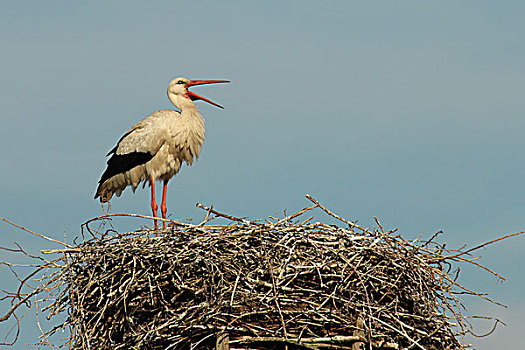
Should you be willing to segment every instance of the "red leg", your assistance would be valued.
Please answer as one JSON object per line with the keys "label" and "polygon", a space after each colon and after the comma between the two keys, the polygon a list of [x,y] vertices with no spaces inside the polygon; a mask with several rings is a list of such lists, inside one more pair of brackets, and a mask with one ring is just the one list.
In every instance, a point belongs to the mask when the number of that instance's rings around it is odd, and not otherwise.
{"label": "red leg", "polygon": [[[153,178],[153,176],[150,180],[151,186],[151,206],[154,218],[158,217],[157,214],[158,206],[155,200],[155,182]],[[157,220],[155,218],[154,221],[154,225],[156,231],[158,228]],[[158,236],[158,233],[155,235]]]}
{"label": "red leg", "polygon": [[[165,219],[166,219],[167,209],[166,201],[167,189],[168,181],[170,180],[166,180],[164,181],[163,190],[163,195],[162,199],[161,208],[162,218]],[[163,228],[166,229],[166,221],[163,221]]]}

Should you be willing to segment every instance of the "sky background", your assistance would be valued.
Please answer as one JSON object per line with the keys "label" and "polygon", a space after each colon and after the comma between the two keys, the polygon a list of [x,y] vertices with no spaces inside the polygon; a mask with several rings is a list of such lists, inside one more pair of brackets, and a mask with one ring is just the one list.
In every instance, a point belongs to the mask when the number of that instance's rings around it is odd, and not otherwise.
{"label": "sky background", "polygon": [[[201,157],[193,167],[185,167],[169,185],[168,210],[174,219],[202,219],[204,212],[194,206],[198,202],[237,216],[255,219],[297,210],[309,204],[303,194],[309,193],[336,213],[370,227],[376,215],[387,228],[397,228],[408,238],[443,230],[442,239],[449,247],[470,246],[525,229],[524,202],[525,92],[525,2],[521,1],[280,1],[91,1],[13,1],[0,4],[0,146],[2,150],[0,178],[0,216],[51,237],[71,241],[79,235],[81,222],[104,213],[93,196],[109,150],[129,127],[155,110],[172,108],[165,92],[169,82],[178,75],[194,79],[229,79],[233,83],[192,89],[225,106],[225,111],[199,102],[201,114],[206,118],[207,134]],[[479,262],[496,270],[508,279],[504,284],[480,270],[465,268],[460,281],[468,287],[489,293],[493,298],[507,305],[507,309],[468,299],[466,314],[495,316],[507,323],[488,338],[467,338],[477,349],[522,349],[525,324],[523,256],[525,237],[518,237],[483,249]],[[112,201],[112,211],[150,215],[148,190],[139,190],[133,195],[129,189]],[[14,247],[16,241],[32,252],[55,246],[0,222],[0,246]],[[21,338],[15,349],[21,349],[39,333],[29,315],[23,323]],[[14,289],[15,283],[7,268],[0,268],[1,289]],[[136,229],[147,222],[128,220],[118,222],[119,229]],[[0,250],[0,260],[21,261],[20,257]],[[478,333],[489,331],[492,325],[480,324]],[[0,303],[3,316],[8,306]]]}

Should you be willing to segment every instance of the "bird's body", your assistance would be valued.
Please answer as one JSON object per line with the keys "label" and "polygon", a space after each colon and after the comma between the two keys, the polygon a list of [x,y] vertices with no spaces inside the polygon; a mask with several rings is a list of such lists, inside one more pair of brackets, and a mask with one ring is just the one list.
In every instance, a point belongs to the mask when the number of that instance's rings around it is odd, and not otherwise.
{"label": "bird's body", "polygon": [[145,183],[149,181],[152,189],[152,208],[155,218],[157,209],[154,186],[156,180],[164,180],[163,198],[161,208],[164,219],[166,215],[166,189],[168,181],[179,171],[183,163],[190,165],[198,158],[205,138],[205,122],[192,100],[200,99],[221,107],[213,102],[191,92],[187,88],[193,85],[216,83],[228,81],[193,81],[183,78],[177,78],[171,82],[168,91],[168,97],[179,110],[160,110],[153,113],[133,126],[119,141],[115,147],[107,154],[112,156],[107,163],[107,168],[101,177],[96,193],[95,198],[100,197],[101,202],[108,202],[115,193],[118,197],[127,186],[131,186],[134,191],[141,182]]}
{"label": "bird's body", "polygon": [[131,186],[134,191],[142,181],[159,180],[167,181],[179,171],[183,163],[190,165],[198,158],[205,136],[205,130],[204,119],[195,108],[193,112],[185,108],[182,113],[171,110],[160,110],[153,113],[132,127],[122,138],[114,149],[107,154],[111,156],[108,162],[108,166],[101,178],[96,197],[100,197],[103,202],[109,201],[115,193],[118,197],[127,186]]}

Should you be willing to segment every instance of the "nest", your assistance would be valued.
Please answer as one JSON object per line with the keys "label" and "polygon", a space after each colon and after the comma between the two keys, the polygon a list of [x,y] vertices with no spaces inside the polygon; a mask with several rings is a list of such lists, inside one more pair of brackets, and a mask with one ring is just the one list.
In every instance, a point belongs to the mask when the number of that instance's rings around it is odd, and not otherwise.
{"label": "nest", "polygon": [[[43,334],[43,344],[62,327],[69,327],[72,332],[65,345],[74,349],[208,349],[212,348],[289,349],[317,349],[330,348],[353,349],[464,349],[459,339],[470,330],[468,321],[462,314],[462,293],[487,298],[458,284],[454,262],[470,262],[464,257],[477,248],[451,251],[431,239],[407,241],[394,231],[385,232],[379,222],[376,230],[366,229],[339,217],[310,197],[314,205],[288,217],[257,222],[232,217],[202,206],[208,213],[203,223],[197,225],[173,222],[170,229],[153,238],[151,230],[125,233],[103,232],[90,228],[94,221],[107,220],[109,216],[96,218],[83,226],[91,236],[76,246],[60,250],[62,264],[45,288],[53,290],[44,308],[51,316],[67,310],[68,317],[65,323]],[[341,220],[345,227],[305,221],[299,223],[297,217],[317,207]],[[229,224],[213,225],[208,221],[218,215],[233,221]]]}

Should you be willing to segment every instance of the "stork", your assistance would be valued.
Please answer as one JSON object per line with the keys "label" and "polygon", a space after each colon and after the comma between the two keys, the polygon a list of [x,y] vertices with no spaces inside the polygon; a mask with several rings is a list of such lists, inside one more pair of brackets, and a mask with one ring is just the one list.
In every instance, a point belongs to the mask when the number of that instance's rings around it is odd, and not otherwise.
{"label": "stork", "polygon": [[[223,107],[218,104],[187,89],[191,86],[218,83],[227,83],[227,80],[191,80],[180,77],[171,81],[167,90],[168,97],[178,110],[158,110],[136,124],[124,134],[117,144],[106,156],[111,156],[107,162],[107,167],[102,175],[95,195],[95,199],[99,197],[102,203],[109,202],[115,193],[118,197],[127,186],[132,186],[133,193],[141,182],[149,182],[151,189],[151,207],[154,218],[158,217],[157,213],[158,207],[155,198],[155,181],[162,180],[163,186],[161,208],[162,218],[166,219],[167,208],[166,203],[167,186],[170,179],[178,173],[183,163],[190,165],[198,158],[205,138],[205,122],[193,101],[201,100],[223,109]],[[158,229],[157,219],[154,219],[154,226]],[[163,221],[163,228],[166,229],[166,221]]]}

